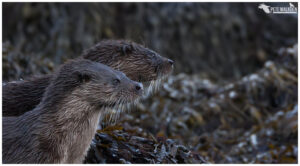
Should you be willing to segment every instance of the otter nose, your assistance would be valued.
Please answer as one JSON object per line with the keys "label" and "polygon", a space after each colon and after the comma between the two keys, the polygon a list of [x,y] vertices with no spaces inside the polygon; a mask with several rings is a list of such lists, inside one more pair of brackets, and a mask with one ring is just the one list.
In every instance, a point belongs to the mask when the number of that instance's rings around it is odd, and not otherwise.
{"label": "otter nose", "polygon": [[171,65],[175,64],[174,63],[174,61],[170,59],[168,59],[168,63]]}
{"label": "otter nose", "polygon": [[143,89],[143,85],[141,83],[137,83],[135,86],[135,89],[138,91],[142,91]]}

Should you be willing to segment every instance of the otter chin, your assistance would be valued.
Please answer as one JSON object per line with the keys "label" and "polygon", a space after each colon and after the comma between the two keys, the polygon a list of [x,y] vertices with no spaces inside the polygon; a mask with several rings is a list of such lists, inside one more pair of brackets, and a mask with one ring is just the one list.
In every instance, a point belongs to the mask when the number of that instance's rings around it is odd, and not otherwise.
{"label": "otter chin", "polygon": [[159,69],[157,69],[157,73],[153,78],[153,79],[148,81],[144,81],[143,84],[145,88],[145,92],[144,97],[152,94],[153,93],[157,92],[160,88],[161,84],[168,78],[168,76],[172,74],[174,66],[174,62],[172,60],[166,59]]}
{"label": "otter chin", "polygon": [[[133,85],[129,85],[128,89],[129,88],[133,89],[132,92],[128,92],[127,91],[128,95],[126,96],[124,96],[116,102],[116,101],[109,102],[109,101],[104,102],[100,102],[98,103],[99,107],[104,108],[110,108],[123,107],[121,106],[126,105],[137,102],[138,101],[140,96],[142,96],[142,95],[144,91],[143,84],[136,82],[137,83]],[[122,92],[122,93],[126,93],[126,92]],[[132,93],[130,94],[128,93]],[[117,97],[116,95],[115,97]],[[134,87],[131,87],[132,86]]]}
{"label": "otter chin", "polygon": [[88,60],[81,60],[69,61],[61,67],[58,71],[54,73],[44,93],[40,103],[32,110],[25,113],[17,117],[3,117],[3,127],[2,140],[3,144],[2,155],[3,163],[62,163],[82,163],[85,156],[96,131],[99,122],[107,112],[112,114],[113,108],[121,107],[125,104],[136,101],[143,93],[143,86],[139,83],[131,80],[120,71],[116,71],[105,65]]}

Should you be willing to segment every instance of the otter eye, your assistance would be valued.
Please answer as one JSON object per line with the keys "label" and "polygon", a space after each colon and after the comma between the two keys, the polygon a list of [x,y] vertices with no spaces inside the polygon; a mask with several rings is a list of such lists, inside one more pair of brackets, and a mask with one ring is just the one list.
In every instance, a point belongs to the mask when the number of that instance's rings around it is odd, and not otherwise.
{"label": "otter eye", "polygon": [[120,79],[117,78],[113,80],[113,84],[116,85],[120,84]]}

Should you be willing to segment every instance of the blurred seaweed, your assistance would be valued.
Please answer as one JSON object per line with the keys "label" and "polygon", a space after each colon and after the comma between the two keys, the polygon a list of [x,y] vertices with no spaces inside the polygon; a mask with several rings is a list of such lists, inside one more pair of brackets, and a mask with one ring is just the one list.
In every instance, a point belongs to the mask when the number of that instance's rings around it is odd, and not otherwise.
{"label": "blurred seaweed", "polygon": [[[266,14],[258,8],[258,3],[3,3],[3,70],[2,74],[4,82],[28,78],[32,76],[50,73],[65,60],[79,56],[83,50],[103,39],[128,39],[141,43],[165,56],[175,60],[175,72],[162,85],[160,90],[152,95],[145,97],[130,111],[122,114],[116,125],[103,121],[93,141],[85,163],[297,163],[298,149],[298,66],[297,23],[298,15],[278,15]],[[275,6],[286,6],[288,3],[269,3]]]}

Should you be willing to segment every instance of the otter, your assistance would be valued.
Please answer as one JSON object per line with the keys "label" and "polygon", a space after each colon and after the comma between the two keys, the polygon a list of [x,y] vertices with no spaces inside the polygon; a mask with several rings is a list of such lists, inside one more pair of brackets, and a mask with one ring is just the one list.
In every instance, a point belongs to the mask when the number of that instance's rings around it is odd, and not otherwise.
{"label": "otter", "polygon": [[[172,71],[174,62],[172,60],[162,57],[157,53],[136,43],[124,40],[105,40],[84,51],[78,59],[87,59],[107,65],[114,69],[122,72],[126,74],[126,76],[133,80],[144,84],[146,94],[149,94],[157,89],[161,81],[169,75]],[[28,80],[9,83],[3,85],[3,116],[18,116],[32,109],[40,103],[42,96],[52,77],[52,74],[33,78]]]}
{"label": "otter", "polygon": [[143,91],[142,84],[131,80],[119,71],[116,71],[107,66],[88,60],[78,60],[65,63],[51,78],[49,85],[46,89],[41,101],[34,109],[23,114],[17,117],[3,117],[3,148],[2,153],[3,163],[82,163],[95,133],[98,122],[102,115],[108,110],[112,110],[111,108],[124,104],[133,102],[141,96]]}

